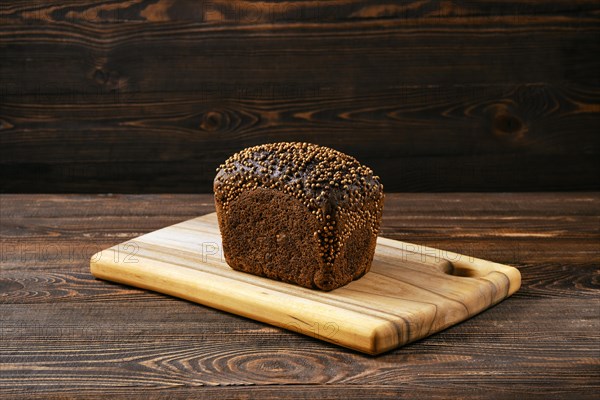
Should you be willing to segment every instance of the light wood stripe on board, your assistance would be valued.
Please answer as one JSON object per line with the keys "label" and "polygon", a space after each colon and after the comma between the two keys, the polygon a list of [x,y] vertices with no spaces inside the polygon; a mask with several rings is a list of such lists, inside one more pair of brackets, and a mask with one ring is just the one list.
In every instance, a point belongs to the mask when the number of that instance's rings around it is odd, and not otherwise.
{"label": "light wood stripe on board", "polygon": [[224,261],[216,214],[212,213],[158,230],[100,252],[92,257],[91,270],[95,276],[172,295],[278,326],[371,354],[377,354],[422,338],[465,320],[502,300],[517,290],[520,284],[520,273],[512,267],[453,253],[383,238],[379,238],[371,271],[362,278],[332,292],[320,292],[232,270]]}

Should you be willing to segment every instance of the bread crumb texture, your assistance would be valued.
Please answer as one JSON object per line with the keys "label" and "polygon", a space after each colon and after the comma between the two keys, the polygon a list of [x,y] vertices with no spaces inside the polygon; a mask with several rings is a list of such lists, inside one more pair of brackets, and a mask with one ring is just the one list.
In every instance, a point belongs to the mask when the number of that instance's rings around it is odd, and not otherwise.
{"label": "bread crumb texture", "polygon": [[371,169],[350,156],[331,148],[303,142],[278,142],[249,147],[233,155],[218,168],[214,183],[215,199],[223,241],[225,257],[232,268],[308,287],[331,290],[363,275],[370,268],[382,213],[384,196],[383,185]]}

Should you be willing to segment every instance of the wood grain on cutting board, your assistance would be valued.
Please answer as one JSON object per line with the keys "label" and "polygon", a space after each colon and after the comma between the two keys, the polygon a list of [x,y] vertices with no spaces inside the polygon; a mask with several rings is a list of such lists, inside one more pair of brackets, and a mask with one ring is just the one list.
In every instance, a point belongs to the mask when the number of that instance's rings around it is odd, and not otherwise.
{"label": "wood grain on cutting board", "polygon": [[450,252],[379,237],[371,271],[366,276],[343,287],[330,292],[316,291],[232,270],[224,261],[216,215],[212,213],[155,231],[97,253],[91,258],[91,271],[95,277],[161,292],[285,328],[366,353],[377,354],[425,337],[471,317],[513,294],[520,286],[520,273],[515,268]]}

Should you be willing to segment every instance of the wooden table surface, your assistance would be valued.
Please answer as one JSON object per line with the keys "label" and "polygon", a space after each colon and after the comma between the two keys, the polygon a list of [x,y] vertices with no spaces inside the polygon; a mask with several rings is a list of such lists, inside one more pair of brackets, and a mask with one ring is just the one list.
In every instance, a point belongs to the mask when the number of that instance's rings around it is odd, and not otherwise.
{"label": "wooden table surface", "polygon": [[0,397],[50,398],[64,396],[89,397],[104,395],[125,398],[186,398],[190,396],[212,398],[400,398],[597,398],[600,387],[600,295],[598,282],[600,258],[600,193],[494,194],[388,194],[384,214],[382,236],[435,247],[516,266],[522,272],[523,286],[514,296],[466,322],[428,338],[380,356],[369,356],[267,325],[171,297],[94,279],[89,272],[89,257],[97,251],[142,234],[214,210],[211,195],[4,195],[0,197],[1,238],[0,317]]}

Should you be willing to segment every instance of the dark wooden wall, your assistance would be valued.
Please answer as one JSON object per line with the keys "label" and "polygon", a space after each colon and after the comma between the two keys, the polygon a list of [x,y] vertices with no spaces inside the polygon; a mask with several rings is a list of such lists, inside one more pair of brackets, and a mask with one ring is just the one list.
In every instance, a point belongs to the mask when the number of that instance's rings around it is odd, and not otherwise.
{"label": "dark wooden wall", "polygon": [[3,192],[209,192],[215,169],[228,155],[249,145],[282,140],[308,141],[330,146],[353,155],[376,170],[389,191],[471,191],[588,190],[600,188],[600,7],[599,1],[357,1],[253,2],[249,1],[123,0],[3,0],[0,4],[0,91],[1,187]]}

